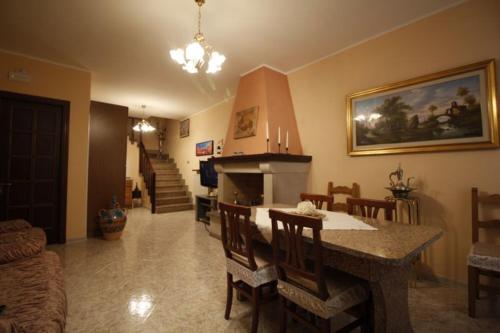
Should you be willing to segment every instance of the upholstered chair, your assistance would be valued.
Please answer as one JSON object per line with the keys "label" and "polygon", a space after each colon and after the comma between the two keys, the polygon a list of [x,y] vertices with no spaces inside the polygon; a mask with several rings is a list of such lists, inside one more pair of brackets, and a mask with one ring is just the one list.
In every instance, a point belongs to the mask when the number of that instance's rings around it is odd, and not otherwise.
{"label": "upholstered chair", "polygon": [[[330,332],[330,318],[347,311],[356,316],[356,319],[341,330],[346,332],[360,326],[364,332],[369,330],[368,309],[369,293],[364,282],[346,273],[331,270],[327,276],[322,257],[323,250],[321,241],[322,219],[294,214],[290,214],[272,209],[268,212],[272,222],[272,234],[273,254],[278,276],[278,291],[280,299],[280,332],[286,332],[288,316],[319,332]],[[307,229],[312,235],[312,242],[305,242],[303,232]],[[280,223],[284,229],[278,228]]]}
{"label": "upholstered chair", "polygon": [[229,320],[232,305],[233,289],[236,289],[240,295],[246,296],[252,303],[252,321],[251,332],[257,332],[259,317],[259,310],[261,303],[271,300],[273,297],[263,298],[263,290],[266,286],[271,292],[267,294],[272,296],[272,290],[275,289],[277,276],[270,251],[268,255],[262,250],[259,251],[253,243],[252,234],[252,228],[249,219],[251,215],[251,211],[250,207],[235,205],[227,203],[220,203],[219,205],[221,220],[221,236],[224,252],[226,257],[227,275],[227,298],[225,314],[225,319]]}
{"label": "upholstered chair", "polygon": [[472,188],[472,245],[468,257],[468,289],[469,317],[476,317],[476,301],[480,296],[480,290],[486,290],[499,293],[498,288],[493,288],[489,286],[481,284],[479,279],[481,275],[488,276],[496,279],[500,279],[500,245],[494,243],[479,241],[479,230],[483,228],[485,232],[492,228],[500,228],[500,219],[496,219],[480,220],[480,208],[500,208],[500,194],[479,195],[477,188]]}

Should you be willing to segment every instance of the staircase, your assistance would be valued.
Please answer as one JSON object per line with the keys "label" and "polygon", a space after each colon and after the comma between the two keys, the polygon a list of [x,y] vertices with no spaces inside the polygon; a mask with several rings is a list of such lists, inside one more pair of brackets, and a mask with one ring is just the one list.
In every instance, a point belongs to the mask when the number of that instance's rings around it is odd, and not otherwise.
{"label": "staircase", "polygon": [[155,199],[156,213],[164,213],[177,211],[192,210],[193,206],[191,202],[191,196],[173,159],[171,159],[167,156],[164,155],[162,159],[157,158],[157,153],[148,151],[149,157],[156,176],[156,184],[155,182],[156,194]]}

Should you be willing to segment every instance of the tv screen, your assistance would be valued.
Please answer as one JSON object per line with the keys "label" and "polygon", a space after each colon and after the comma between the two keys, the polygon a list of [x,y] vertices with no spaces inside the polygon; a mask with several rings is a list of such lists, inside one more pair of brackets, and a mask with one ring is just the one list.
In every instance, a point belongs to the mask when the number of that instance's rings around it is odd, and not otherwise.
{"label": "tv screen", "polygon": [[206,161],[200,161],[200,179],[201,185],[206,187],[217,188],[218,177],[217,176],[217,172],[215,171],[213,161],[210,159]]}

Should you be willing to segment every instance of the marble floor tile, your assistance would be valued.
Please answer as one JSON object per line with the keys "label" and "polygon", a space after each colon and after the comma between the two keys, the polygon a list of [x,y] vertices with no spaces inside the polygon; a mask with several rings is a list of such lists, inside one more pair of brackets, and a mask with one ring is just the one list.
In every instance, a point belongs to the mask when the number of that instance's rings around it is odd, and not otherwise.
{"label": "marble floor tile", "polygon": [[[230,320],[224,320],[225,296],[226,290],[225,259],[220,241],[210,237],[204,225],[196,222],[192,211],[152,215],[145,208],[129,210],[128,223],[121,240],[111,242],[95,239],[71,242],[67,244],[48,246],[60,255],[64,269],[68,306],[67,332],[183,332],[249,332],[251,323],[250,303],[234,301]],[[470,319],[467,315],[467,294],[464,286],[424,281],[410,289],[409,298],[412,323],[416,332],[500,332],[500,308],[498,300],[485,299],[478,302],[478,319]],[[278,302],[273,302],[262,306],[259,332],[278,332]],[[307,332],[305,328],[290,322],[289,332]],[[345,320],[338,318],[332,325],[338,325]]]}

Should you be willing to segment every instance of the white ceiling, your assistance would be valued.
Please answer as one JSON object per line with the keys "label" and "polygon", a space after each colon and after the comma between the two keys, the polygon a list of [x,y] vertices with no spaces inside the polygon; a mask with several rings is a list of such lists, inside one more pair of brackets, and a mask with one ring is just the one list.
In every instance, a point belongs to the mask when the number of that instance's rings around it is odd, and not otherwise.
{"label": "white ceiling", "polygon": [[202,29],[208,42],[228,57],[221,72],[211,76],[204,74],[187,74],[169,58],[168,51],[172,48],[182,47],[191,40],[196,30],[197,8],[193,0],[14,0],[0,0],[0,48],[7,50],[90,70],[92,74],[91,99],[129,106],[132,112],[142,104],[147,104],[148,114],[172,118],[181,118],[209,107],[235,94],[239,75],[263,63],[286,72],[359,42],[463,1],[459,0],[225,0],[208,0],[202,10]]}

